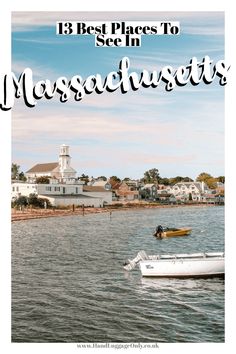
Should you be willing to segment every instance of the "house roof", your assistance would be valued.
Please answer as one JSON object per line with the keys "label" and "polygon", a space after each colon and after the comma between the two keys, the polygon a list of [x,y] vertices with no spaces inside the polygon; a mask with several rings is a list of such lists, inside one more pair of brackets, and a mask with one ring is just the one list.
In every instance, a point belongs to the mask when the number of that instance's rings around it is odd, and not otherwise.
{"label": "house roof", "polygon": [[192,184],[193,185],[200,191],[202,190],[202,185],[205,191],[206,190],[208,189],[206,184],[203,181],[203,185],[202,182],[179,182],[175,184],[174,187],[176,186],[180,187],[185,186],[189,188]]}
{"label": "house roof", "polygon": [[190,186],[190,185],[201,186],[202,184],[202,182],[179,182],[174,185],[176,185],[183,186],[181,185]]}
{"label": "house roof", "polygon": [[57,162],[51,162],[53,163],[49,163],[37,164],[27,171],[26,173],[36,173],[45,172],[49,172],[53,171],[57,166],[58,168],[59,163]]}
{"label": "house roof", "polygon": [[111,192],[107,190],[100,186],[95,186],[83,185],[83,191],[86,192],[109,192]]}
{"label": "house roof", "polygon": [[61,198],[66,199],[66,198],[73,199],[88,199],[97,198],[93,196],[89,196],[82,194],[78,194],[74,195],[70,194],[59,194],[61,195],[55,194],[50,194],[44,193],[39,195],[41,196],[39,197],[44,197],[44,196],[48,198],[51,197],[57,199],[63,199]]}
{"label": "house roof", "polygon": [[100,186],[103,187],[108,184],[111,184],[109,182],[105,181],[104,181],[98,180],[100,181],[96,181],[91,185],[95,187],[95,186],[98,187]]}
{"label": "house roof", "polygon": [[152,183],[148,183],[150,184],[146,184],[141,188],[145,189],[143,188],[152,188],[153,186],[156,187],[156,185]]}

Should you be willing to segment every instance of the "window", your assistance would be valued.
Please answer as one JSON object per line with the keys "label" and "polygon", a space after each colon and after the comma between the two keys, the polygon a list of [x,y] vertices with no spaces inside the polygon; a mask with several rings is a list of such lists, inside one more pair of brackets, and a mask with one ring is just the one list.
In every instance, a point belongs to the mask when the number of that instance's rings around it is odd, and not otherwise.
{"label": "window", "polygon": [[60,187],[56,186],[58,187],[54,187],[54,191],[60,191]]}
{"label": "window", "polygon": [[46,186],[45,190],[47,191],[51,191],[51,186]]}

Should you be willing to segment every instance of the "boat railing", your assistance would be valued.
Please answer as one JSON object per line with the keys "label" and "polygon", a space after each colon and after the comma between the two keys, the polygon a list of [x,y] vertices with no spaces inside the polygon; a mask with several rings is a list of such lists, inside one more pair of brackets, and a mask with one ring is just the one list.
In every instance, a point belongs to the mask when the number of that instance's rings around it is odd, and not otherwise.
{"label": "boat railing", "polygon": [[148,259],[151,260],[158,260],[185,259],[194,259],[205,258],[209,258],[224,257],[224,253],[222,252],[204,252],[200,253],[184,254],[176,254],[170,255],[172,254],[162,255],[152,255],[148,256]]}

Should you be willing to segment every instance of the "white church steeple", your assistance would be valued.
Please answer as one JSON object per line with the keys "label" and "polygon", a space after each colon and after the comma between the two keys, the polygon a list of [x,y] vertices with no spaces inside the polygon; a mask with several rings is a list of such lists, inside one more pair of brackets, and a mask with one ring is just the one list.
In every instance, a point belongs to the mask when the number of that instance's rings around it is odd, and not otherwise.
{"label": "white church steeple", "polygon": [[64,144],[60,146],[59,163],[59,169],[61,176],[62,180],[67,179],[75,178],[76,174],[76,171],[70,166],[71,162],[71,158],[69,154],[69,146]]}
{"label": "white church steeple", "polygon": [[71,157],[69,155],[69,146],[64,144],[60,146],[60,150],[59,161],[60,171],[63,172],[63,170],[64,170],[71,166],[70,165]]}

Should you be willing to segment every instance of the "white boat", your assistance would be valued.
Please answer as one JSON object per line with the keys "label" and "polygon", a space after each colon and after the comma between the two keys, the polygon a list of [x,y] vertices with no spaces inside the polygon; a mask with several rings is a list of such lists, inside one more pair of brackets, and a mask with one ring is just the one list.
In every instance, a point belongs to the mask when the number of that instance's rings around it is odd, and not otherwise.
{"label": "white boat", "polygon": [[151,255],[148,256],[144,251],[140,251],[137,255],[133,260],[129,260],[124,264],[124,269],[129,270],[133,270],[138,263],[142,274],[142,276],[165,277],[199,277],[220,276],[224,276],[225,271],[224,252],[218,252],[183,254]]}

